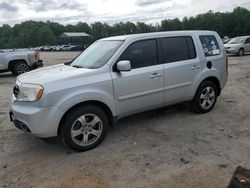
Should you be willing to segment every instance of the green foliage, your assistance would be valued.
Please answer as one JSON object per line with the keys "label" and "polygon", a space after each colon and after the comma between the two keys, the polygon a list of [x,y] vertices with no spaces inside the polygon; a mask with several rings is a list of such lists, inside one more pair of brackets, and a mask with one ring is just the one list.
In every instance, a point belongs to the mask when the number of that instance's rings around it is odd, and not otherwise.
{"label": "green foliage", "polygon": [[85,44],[90,44],[96,40],[104,37],[136,33],[142,33],[160,31],[189,30],[213,30],[218,32],[222,37],[227,36],[231,37],[245,35],[250,35],[250,11],[244,8],[238,7],[231,12],[222,13],[209,11],[209,12],[192,17],[185,17],[181,20],[177,19],[168,19],[162,20],[160,24],[153,25],[140,22],[135,23],[129,22],[124,23],[122,22],[111,25],[105,23],[97,22],[90,24],[80,22],[75,25],[67,25],[65,26],[55,22],[43,22],[27,21],[20,24],[17,24],[12,27],[5,24],[0,27],[0,49],[7,48],[34,47],[44,45],[55,45],[64,42],[60,37],[63,32],[86,32],[92,36],[78,41]]}

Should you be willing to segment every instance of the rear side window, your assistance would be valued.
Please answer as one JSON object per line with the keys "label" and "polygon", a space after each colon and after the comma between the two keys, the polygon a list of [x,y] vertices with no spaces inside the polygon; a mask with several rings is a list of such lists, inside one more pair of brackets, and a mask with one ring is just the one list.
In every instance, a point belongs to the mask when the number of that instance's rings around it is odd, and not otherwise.
{"label": "rear side window", "polygon": [[211,56],[220,55],[221,51],[220,53],[220,49],[218,43],[218,42],[214,35],[203,35],[199,37],[201,38],[200,39],[204,52],[205,56],[207,57]]}
{"label": "rear side window", "polygon": [[120,58],[120,60],[130,60],[132,69],[156,65],[158,61],[157,56],[157,47],[156,40],[144,40],[146,41],[142,41],[136,42],[132,44],[128,47]]}
{"label": "rear side window", "polygon": [[196,58],[196,53],[194,45],[193,40],[191,37],[187,37],[183,36],[184,37],[175,37],[163,38],[162,40],[161,38],[163,63],[167,63],[180,61],[192,59]]}

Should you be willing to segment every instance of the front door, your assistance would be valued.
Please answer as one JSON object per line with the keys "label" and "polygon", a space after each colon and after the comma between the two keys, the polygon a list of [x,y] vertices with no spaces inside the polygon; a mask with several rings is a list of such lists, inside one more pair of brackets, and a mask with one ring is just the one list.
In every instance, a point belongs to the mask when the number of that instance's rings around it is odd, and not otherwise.
{"label": "front door", "polygon": [[113,80],[114,89],[116,106],[118,111],[119,115],[128,115],[133,113],[142,111],[156,107],[164,105],[164,78],[163,65],[158,64],[157,42],[154,38],[149,40],[145,40],[132,43],[124,52],[118,60],[128,60],[131,62],[131,66],[132,70],[127,72],[111,72]]}

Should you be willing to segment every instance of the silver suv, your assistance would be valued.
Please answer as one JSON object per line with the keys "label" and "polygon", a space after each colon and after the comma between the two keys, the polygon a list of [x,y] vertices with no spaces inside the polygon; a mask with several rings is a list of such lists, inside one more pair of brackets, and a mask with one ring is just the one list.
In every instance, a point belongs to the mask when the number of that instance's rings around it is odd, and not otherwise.
{"label": "silver suv", "polygon": [[148,110],[186,101],[190,101],[192,111],[199,113],[206,113],[213,109],[217,99],[225,85],[228,77],[228,65],[226,53],[222,41],[216,32],[208,31],[177,31],[173,32],[165,32],[129,35],[106,38],[97,41],[70,63],[44,68],[19,76],[14,87],[10,114],[10,118],[18,129],[42,138],[58,136],[64,144],[77,151],[84,151],[96,147],[104,139],[108,126],[113,124],[116,120],[129,115]]}

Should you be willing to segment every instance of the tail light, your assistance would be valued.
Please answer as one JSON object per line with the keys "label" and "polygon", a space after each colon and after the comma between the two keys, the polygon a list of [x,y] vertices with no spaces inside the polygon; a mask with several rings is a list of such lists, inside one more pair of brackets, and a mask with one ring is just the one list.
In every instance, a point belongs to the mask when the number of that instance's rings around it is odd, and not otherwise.
{"label": "tail light", "polygon": [[39,51],[35,51],[35,55],[34,56],[36,61],[38,62],[40,60],[40,56]]}
{"label": "tail light", "polygon": [[228,73],[228,56],[226,56],[226,66],[225,64],[226,68],[226,72]]}

